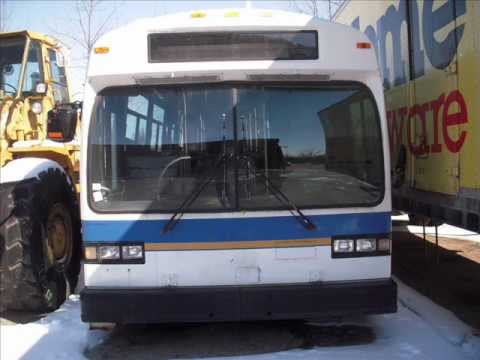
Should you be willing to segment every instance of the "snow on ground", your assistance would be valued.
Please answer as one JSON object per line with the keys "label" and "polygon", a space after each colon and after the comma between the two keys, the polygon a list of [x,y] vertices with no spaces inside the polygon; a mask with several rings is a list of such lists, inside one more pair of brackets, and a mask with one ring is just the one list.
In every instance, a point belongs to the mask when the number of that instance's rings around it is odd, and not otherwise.
{"label": "snow on ground", "polygon": [[[373,328],[376,338],[372,343],[362,345],[331,347],[319,347],[307,350],[300,349],[257,355],[240,356],[236,358],[247,360],[271,360],[294,359],[302,360],[319,359],[380,359],[466,359],[480,359],[480,339],[473,335],[473,330],[459,320],[450,312],[434,304],[430,300],[399,282],[399,306],[396,314],[370,316],[355,320],[355,324]],[[26,324],[8,325],[2,324],[0,332],[0,356],[1,360],[26,359],[84,359],[84,353],[87,346],[90,350],[109,337],[110,333],[98,330],[92,332],[80,319],[80,306],[78,296],[72,296],[60,309],[37,322]],[[137,358],[134,354],[125,354],[125,358]],[[139,359],[147,358],[138,353]],[[148,353],[149,349],[143,349]]]}
{"label": "snow on ground", "polygon": [[3,322],[0,326],[0,359],[4,360],[25,359],[85,359],[83,353],[88,346],[93,346],[102,339],[102,334],[98,331],[88,331],[88,325],[80,321],[80,301],[78,295],[73,295],[66,301],[61,308],[38,321],[25,324],[7,325]]}
{"label": "snow on ground", "polygon": [[[438,226],[438,236],[441,237],[454,239],[461,240],[466,240],[471,241],[480,242],[480,234],[450,225],[446,224]],[[409,225],[405,227],[399,226],[393,226],[393,231],[403,231],[413,233],[419,235],[423,235],[423,228],[424,227],[420,226]],[[428,235],[435,235],[435,227],[425,227],[426,233]]]}
{"label": "snow on ground", "polygon": [[[438,235],[441,237],[446,237],[454,239],[463,240],[467,240],[471,241],[480,242],[480,234],[461,228],[446,224],[438,226]],[[408,232],[413,233],[419,235],[423,235],[423,226],[406,225],[408,226],[397,225],[393,227],[392,231],[403,232]],[[404,214],[405,215],[392,216],[392,221],[408,222],[408,215]],[[435,235],[435,227],[431,226],[427,226],[425,229],[427,235]]]}
{"label": "snow on ground", "polygon": [[443,339],[453,345],[461,347],[464,351],[475,359],[480,358],[480,337],[478,337],[478,332],[458,319],[453,313],[434,303],[429,299],[401,282],[400,280],[395,278],[398,286],[398,300],[399,304],[417,315],[422,321],[429,325],[432,331],[439,335]]}

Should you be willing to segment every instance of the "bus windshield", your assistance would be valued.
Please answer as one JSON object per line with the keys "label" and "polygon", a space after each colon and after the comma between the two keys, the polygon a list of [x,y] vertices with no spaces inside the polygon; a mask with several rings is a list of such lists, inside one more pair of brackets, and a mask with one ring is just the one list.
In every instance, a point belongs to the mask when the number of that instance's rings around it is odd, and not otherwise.
{"label": "bus windshield", "polygon": [[300,208],[316,208],[376,205],[384,196],[383,158],[379,116],[375,102],[369,90],[364,85],[340,83],[336,85],[212,85],[163,87],[159,86],[112,88],[99,93],[89,134],[89,155],[88,187],[90,203],[93,209],[100,212],[174,212],[205,177],[214,175],[212,179],[187,211],[227,211],[277,209],[285,209],[265,183],[266,178]]}

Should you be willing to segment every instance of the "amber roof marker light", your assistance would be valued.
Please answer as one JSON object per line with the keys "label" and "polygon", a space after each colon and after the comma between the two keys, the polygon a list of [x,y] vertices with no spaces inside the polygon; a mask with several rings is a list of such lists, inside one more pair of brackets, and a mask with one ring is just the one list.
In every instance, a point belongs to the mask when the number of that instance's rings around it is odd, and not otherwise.
{"label": "amber roof marker light", "polygon": [[95,47],[94,49],[94,53],[97,54],[104,54],[109,53],[110,49],[109,47]]}
{"label": "amber roof marker light", "polygon": [[372,48],[372,44],[368,42],[358,42],[356,45],[357,49],[370,49]]}

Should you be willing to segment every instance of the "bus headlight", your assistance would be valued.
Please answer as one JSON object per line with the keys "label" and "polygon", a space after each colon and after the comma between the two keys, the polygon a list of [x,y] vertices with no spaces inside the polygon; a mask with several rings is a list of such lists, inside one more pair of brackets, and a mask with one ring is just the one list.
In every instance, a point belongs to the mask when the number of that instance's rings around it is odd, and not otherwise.
{"label": "bus headlight", "polygon": [[129,245],[125,246],[122,246],[122,258],[125,259],[139,259],[143,258],[143,249],[141,245]]}
{"label": "bus headlight", "polygon": [[109,264],[145,264],[145,257],[144,244],[136,242],[137,243],[87,243],[84,244],[84,263]]}
{"label": "bus headlight", "polygon": [[120,250],[119,246],[113,246],[107,245],[109,246],[99,246],[98,249],[98,259],[101,260],[113,260],[120,259]]}
{"label": "bus headlight", "polygon": [[371,252],[375,251],[377,247],[376,244],[376,239],[368,239],[362,238],[356,240],[356,251],[359,252]]}
{"label": "bus headlight", "polygon": [[354,251],[354,240],[352,239],[335,239],[333,244],[335,254],[336,253],[350,253]]}
{"label": "bus headlight", "polygon": [[383,234],[381,235],[376,235],[348,238],[334,238],[332,245],[332,258],[364,257],[369,256],[383,256],[390,255],[391,251],[391,241],[388,234]]}

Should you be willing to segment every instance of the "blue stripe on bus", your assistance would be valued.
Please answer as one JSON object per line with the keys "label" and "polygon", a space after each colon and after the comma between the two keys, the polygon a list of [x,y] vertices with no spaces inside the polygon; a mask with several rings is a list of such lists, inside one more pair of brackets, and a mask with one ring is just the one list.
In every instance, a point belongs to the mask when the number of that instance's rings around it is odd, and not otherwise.
{"label": "blue stripe on bus", "polygon": [[163,227],[168,220],[91,221],[83,221],[83,238],[85,242],[108,242],[139,241],[147,243],[180,243],[203,242],[249,241],[302,239],[348,235],[381,234],[391,232],[390,212],[382,212],[380,213],[366,213],[308,216],[317,225],[317,229],[313,231],[306,230],[293,216],[247,218],[181,219],[173,230],[166,234],[162,234]]}

